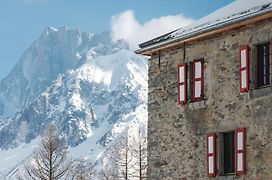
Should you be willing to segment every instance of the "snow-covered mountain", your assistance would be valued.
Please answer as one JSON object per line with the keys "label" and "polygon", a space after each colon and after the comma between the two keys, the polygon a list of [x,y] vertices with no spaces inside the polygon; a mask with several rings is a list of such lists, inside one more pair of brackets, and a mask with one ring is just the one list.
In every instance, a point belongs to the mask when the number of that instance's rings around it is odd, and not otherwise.
{"label": "snow-covered mountain", "polygon": [[[62,136],[66,138],[70,148],[71,155],[77,158],[87,156],[93,159],[99,159],[109,142],[121,134],[129,127],[132,134],[134,129],[140,126],[145,128],[147,121],[147,64],[146,59],[127,50],[128,46],[124,41],[112,43],[108,34],[94,35],[64,28],[58,29],[48,28],[34,44],[27,50],[11,73],[0,83],[2,106],[2,117],[7,117],[0,120],[0,165],[0,178],[9,177],[24,160],[31,155],[37,145],[40,136],[46,128],[48,123],[54,123],[58,128]],[[8,107],[17,104],[11,113]]]}
{"label": "snow-covered mountain", "polygon": [[57,29],[50,27],[45,29],[39,38],[24,52],[19,61],[8,75],[7,77],[0,82],[0,119],[12,116],[21,109],[28,106],[41,92],[45,90],[60,73],[65,73],[67,70],[76,68],[82,64],[88,59],[94,58],[103,55],[111,54],[121,49],[128,49],[128,45],[125,41],[112,42],[110,35],[108,32],[103,33],[99,35],[83,32],[79,30],[72,30],[65,27]]}

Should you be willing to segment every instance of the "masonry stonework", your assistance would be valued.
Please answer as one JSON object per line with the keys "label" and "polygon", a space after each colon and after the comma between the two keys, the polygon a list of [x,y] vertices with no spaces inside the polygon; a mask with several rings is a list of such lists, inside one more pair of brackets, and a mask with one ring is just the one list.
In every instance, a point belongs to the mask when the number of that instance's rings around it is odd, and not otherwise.
{"label": "masonry stonework", "polygon": [[[190,44],[185,44],[185,51],[183,46],[163,50],[153,54],[149,62],[149,68],[148,141],[148,179],[153,180],[157,180],[161,179],[165,180],[176,179],[184,180],[191,179],[208,179],[207,174],[206,149],[206,134],[211,131],[216,132],[224,132],[243,127],[246,128],[246,175],[237,177],[233,176],[224,177],[220,175],[212,179],[257,179],[259,176],[262,179],[272,179],[272,134],[272,86],[261,89],[253,89],[252,81],[250,85],[251,89],[246,93],[240,93],[239,78],[239,46],[246,43],[250,48],[249,60],[252,67],[255,55],[254,49],[255,45],[261,42],[269,41],[272,37],[272,20],[270,19],[258,23],[249,25],[213,36]],[[177,80],[177,67],[179,63],[189,62],[204,57],[204,100],[197,102],[190,102],[184,105],[178,105],[177,100],[178,95]]]}

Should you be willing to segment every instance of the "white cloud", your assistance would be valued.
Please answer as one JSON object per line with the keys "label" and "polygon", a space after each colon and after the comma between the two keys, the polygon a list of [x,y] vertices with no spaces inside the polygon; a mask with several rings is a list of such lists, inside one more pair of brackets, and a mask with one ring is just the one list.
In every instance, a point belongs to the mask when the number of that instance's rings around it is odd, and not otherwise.
{"label": "white cloud", "polygon": [[134,50],[138,49],[138,44],[169,32],[181,27],[189,26],[194,20],[186,17],[182,15],[168,16],[164,16],[157,18],[152,19],[142,24],[137,20],[135,19],[134,12],[130,10],[126,11],[118,14],[112,17],[111,26],[112,39],[115,41],[119,39],[124,39],[128,41],[131,49]]}

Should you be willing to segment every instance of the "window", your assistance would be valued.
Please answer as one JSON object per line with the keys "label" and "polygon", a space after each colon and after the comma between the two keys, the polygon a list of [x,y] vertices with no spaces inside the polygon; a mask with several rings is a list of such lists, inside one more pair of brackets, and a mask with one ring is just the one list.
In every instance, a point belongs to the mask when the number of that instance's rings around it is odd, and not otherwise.
{"label": "window", "polygon": [[192,70],[193,74],[192,79],[192,101],[195,101],[202,100],[204,95],[204,74],[203,59],[197,59],[199,60],[194,60],[193,63]]}
{"label": "window", "polygon": [[204,99],[204,62],[203,58],[201,59],[197,59],[190,63],[179,64],[178,67],[178,104],[185,104],[189,101],[191,102],[200,101]]}
{"label": "window", "polygon": [[240,48],[240,92],[248,92],[249,88],[249,47],[246,45],[241,45]]}
{"label": "window", "polygon": [[270,53],[270,43],[266,43],[258,45],[257,46],[257,83],[257,87],[260,87],[265,86],[271,84],[271,70]]}
{"label": "window", "polygon": [[210,177],[215,177],[217,173],[216,162],[216,133],[212,132],[208,133],[206,138],[207,138],[207,169],[207,175]]}
{"label": "window", "polygon": [[[239,53],[240,59],[240,92],[244,93],[249,91],[249,84],[252,82],[251,88],[260,88],[265,87],[272,84],[272,46],[271,41],[269,42],[270,41],[263,43],[257,45],[253,47],[253,51],[252,53],[253,57],[251,63],[249,60],[249,50],[250,52],[249,47],[248,45],[240,45],[239,52],[240,50],[240,55]],[[251,80],[249,78],[250,76]]]}
{"label": "window", "polygon": [[[235,175],[237,176],[245,174],[245,165],[246,149],[245,128],[239,128],[234,131],[226,132],[219,133],[219,137],[217,141],[217,134],[214,132],[209,132],[206,137],[207,157],[207,177],[213,177],[217,176],[217,169],[219,169],[219,175],[222,176]],[[216,155],[217,149],[216,143],[219,143],[218,156]],[[217,166],[217,161],[219,163]],[[219,161],[216,159],[219,158]]]}
{"label": "window", "polygon": [[223,167],[222,171],[224,175],[228,175],[236,173],[235,172],[235,131],[230,132],[222,133],[221,156],[222,156],[221,161],[223,161],[222,163]]}
{"label": "window", "polygon": [[182,64],[178,65],[178,95],[179,93],[178,98],[178,103],[181,104],[186,104],[187,100],[187,91],[186,93],[187,89],[187,68],[186,64]]}

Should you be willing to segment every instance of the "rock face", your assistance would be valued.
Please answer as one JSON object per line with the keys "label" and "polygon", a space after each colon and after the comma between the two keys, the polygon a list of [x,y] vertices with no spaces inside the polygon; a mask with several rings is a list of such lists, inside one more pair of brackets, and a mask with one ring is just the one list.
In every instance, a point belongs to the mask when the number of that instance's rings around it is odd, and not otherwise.
{"label": "rock face", "polygon": [[[246,43],[251,49],[249,57],[252,79],[254,67],[252,64],[256,59],[256,44],[263,42],[269,42],[272,37],[271,30],[272,26],[271,19],[220,34],[216,37],[212,37],[187,45],[185,51],[180,47],[169,49],[161,50],[160,55],[160,68],[158,64],[159,60],[159,54],[154,54],[149,62],[149,71],[148,134],[148,159],[149,163],[148,172],[149,179],[207,179],[206,140],[206,136],[208,132],[215,132],[219,134],[222,132],[232,131],[243,126],[246,130],[246,175],[235,177],[238,179],[256,179],[260,177],[264,179],[268,179],[272,177],[271,168],[272,170],[272,137],[271,135],[272,123],[271,119],[272,115],[271,102],[272,104],[272,94],[271,85],[262,89],[256,89],[252,82],[250,91],[247,93],[240,93],[239,80],[239,46]],[[177,101],[178,97],[177,78],[178,69],[176,65],[186,62],[191,62],[195,59],[204,58],[204,100],[197,102],[190,102],[185,105],[178,105]],[[218,165],[219,174],[215,179],[234,178],[233,176],[220,176],[220,168]],[[217,139],[218,146],[220,146],[220,139]],[[216,159],[219,159],[220,153],[219,152]]]}
{"label": "rock face", "polygon": [[121,49],[128,49],[127,43],[121,41],[115,42],[111,42],[110,33],[104,33],[100,35],[96,35],[78,30],[71,30],[65,27],[57,29],[49,27],[42,34],[21,57],[19,61],[12,70],[7,77],[0,82],[0,118],[6,118],[12,116],[22,108],[27,106],[43,91],[48,87],[57,76],[59,74],[65,73],[68,69],[74,69],[78,67],[86,61],[86,59],[91,59],[99,56],[111,54]]}
{"label": "rock face", "polygon": [[[121,50],[115,54],[91,59],[77,69],[71,70],[64,75],[59,75],[57,79],[28,106],[16,114],[16,116],[0,129],[0,147],[4,149],[13,148],[17,146],[21,143],[28,143],[42,134],[44,130],[50,122],[55,124],[58,128],[63,137],[67,139],[68,145],[75,146],[84,141],[93,134],[94,129],[99,129],[100,125],[106,122],[111,126],[122,120],[125,115],[135,111],[139,106],[146,102],[145,85],[147,80],[146,63],[144,59],[127,50]],[[101,140],[101,144],[105,143]]]}
{"label": "rock face", "polygon": [[102,161],[104,151],[120,137],[126,135],[133,138],[138,134],[138,128],[146,129],[147,117],[147,59],[128,50],[127,42],[122,41],[112,42],[109,34],[94,35],[76,30],[47,28],[43,33],[24,54],[14,69],[0,84],[0,166],[0,179],[16,179],[15,175],[17,171],[35,151],[39,142],[39,138],[47,127],[48,123],[55,124],[61,135],[68,143],[70,155],[75,159],[88,158],[93,161]]}

